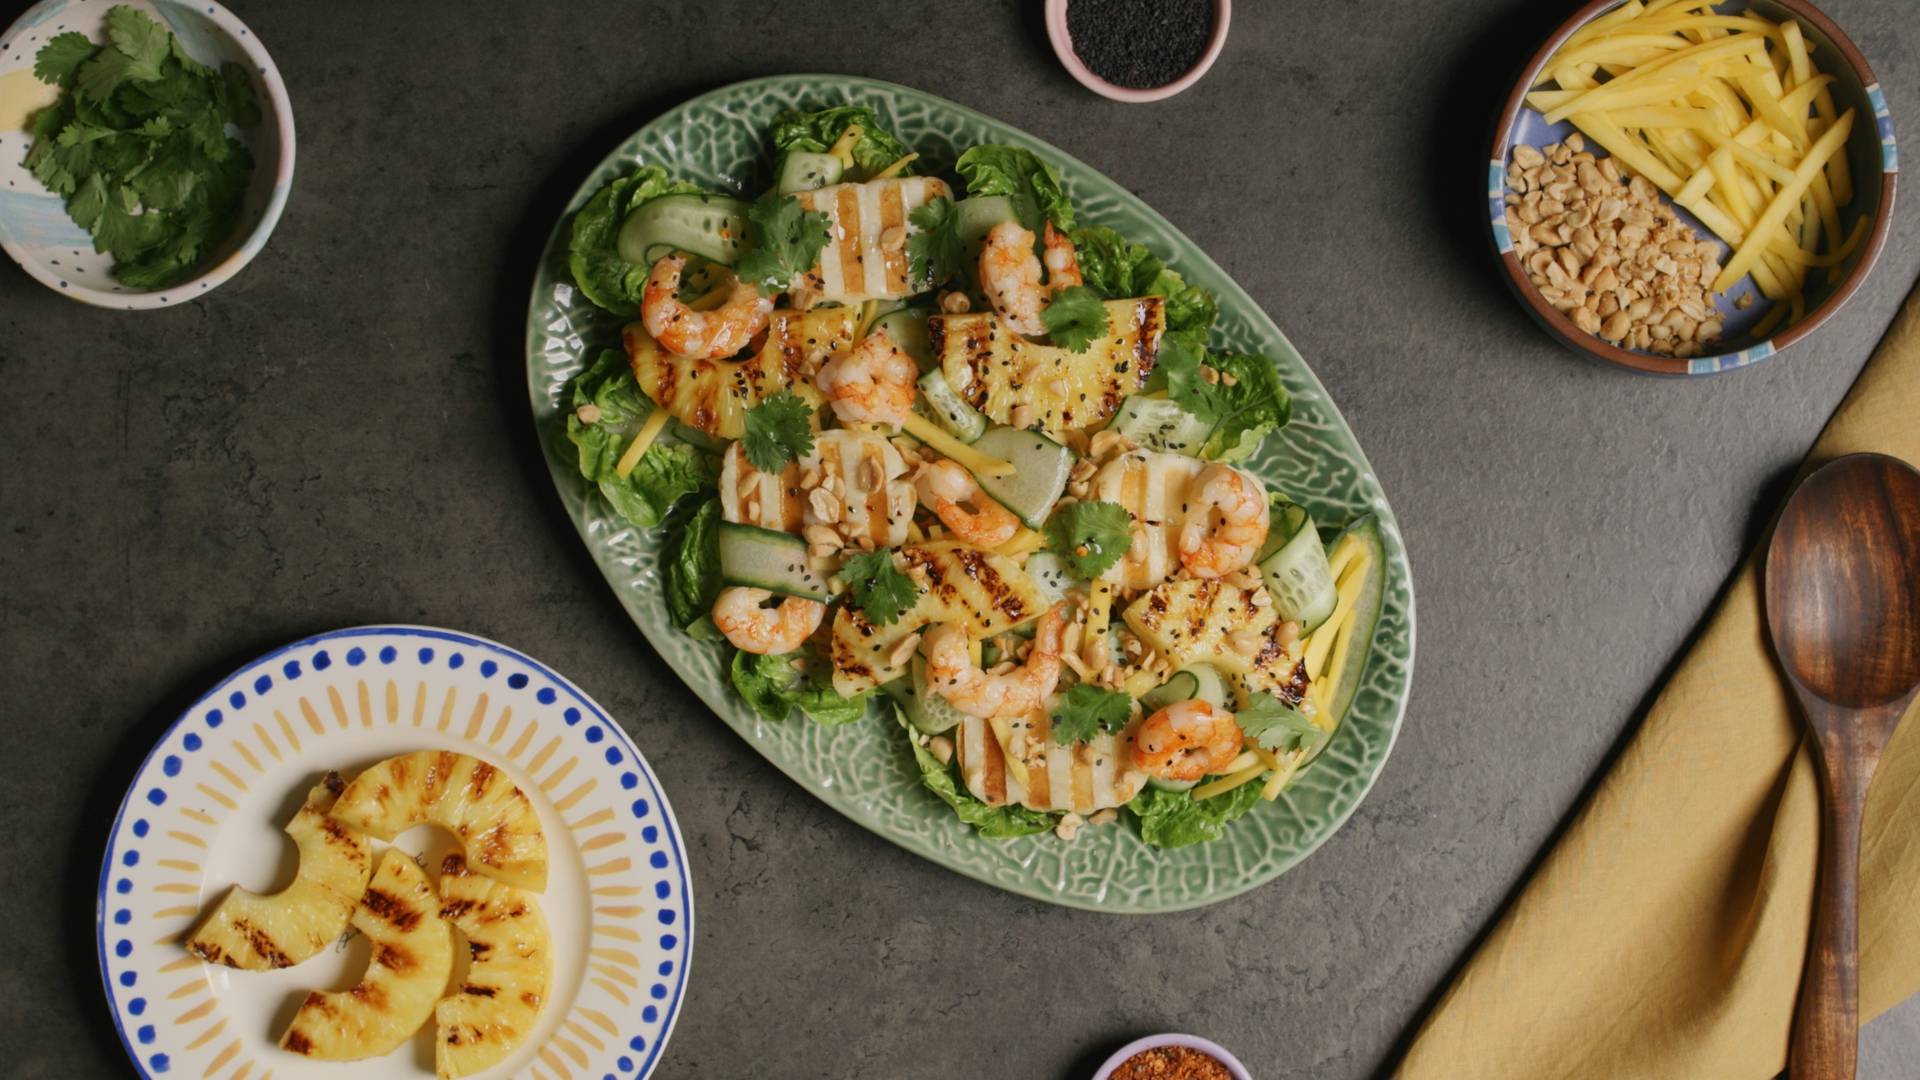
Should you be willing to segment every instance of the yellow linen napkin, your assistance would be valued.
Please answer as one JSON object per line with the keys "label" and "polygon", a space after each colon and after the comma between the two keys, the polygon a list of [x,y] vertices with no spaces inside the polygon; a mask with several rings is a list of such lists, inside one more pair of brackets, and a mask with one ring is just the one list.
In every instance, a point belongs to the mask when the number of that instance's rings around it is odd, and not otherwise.
{"label": "yellow linen napkin", "polygon": [[[1755,561],[1749,560],[1617,763],[1424,1023],[1397,1075],[1407,1080],[1770,1078],[1783,1070],[1810,924],[1819,833],[1817,778],[1802,743],[1802,728],[1770,652]],[[1861,1018],[1878,1015],[1920,988],[1920,720],[1910,714],[1886,752],[1870,792],[1861,854]],[[1920,463],[1920,297],[1917,291],[1814,447],[1812,463],[1857,451],[1877,451]]]}

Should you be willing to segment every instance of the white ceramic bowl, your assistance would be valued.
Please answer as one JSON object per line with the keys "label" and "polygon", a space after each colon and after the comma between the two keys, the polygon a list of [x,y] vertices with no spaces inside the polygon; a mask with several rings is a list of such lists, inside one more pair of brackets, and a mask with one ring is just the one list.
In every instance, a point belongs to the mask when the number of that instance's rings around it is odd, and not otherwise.
{"label": "white ceramic bowl", "polygon": [[[165,307],[201,296],[237,274],[262,249],[283,211],[296,163],[294,122],[286,89],[263,45],[239,19],[213,0],[40,0],[0,35],[0,248],[37,280],[62,294],[95,306],[134,310]],[[30,145],[28,122],[34,112],[57,99],[59,90],[37,80],[32,73],[35,53],[51,36],[73,30],[103,42],[105,13],[119,3],[143,9],[169,28],[193,58],[213,66],[231,60],[250,71],[263,119],[253,130],[231,132],[248,144],[255,161],[254,173],[232,233],[204,258],[198,276],[160,290],[142,291],[119,284],[111,275],[111,256],[93,251],[91,237],[71,220],[60,197],[46,189],[22,164]]]}
{"label": "white ceramic bowl", "polygon": [[1201,1051],[1219,1061],[1236,1080],[1251,1080],[1251,1075],[1245,1066],[1227,1050],[1216,1043],[1197,1036],[1178,1033],[1164,1033],[1140,1038],[1122,1047],[1107,1059],[1094,1075],[1093,1080],[1107,1080],[1120,1065],[1136,1054],[1146,1050],[1169,1046],[1181,1046]]}

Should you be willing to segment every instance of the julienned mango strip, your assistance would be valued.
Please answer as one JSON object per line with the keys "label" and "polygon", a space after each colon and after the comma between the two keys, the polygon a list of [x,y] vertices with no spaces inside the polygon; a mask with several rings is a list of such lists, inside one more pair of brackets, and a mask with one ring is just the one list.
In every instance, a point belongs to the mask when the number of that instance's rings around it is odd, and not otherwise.
{"label": "julienned mango strip", "polygon": [[1765,248],[1767,234],[1782,227],[1788,213],[1812,185],[1815,176],[1822,171],[1827,161],[1844,147],[1854,121],[1854,111],[1850,108],[1813,146],[1795,171],[1794,182],[1782,187],[1716,280],[1714,291],[1725,292],[1747,274]]}
{"label": "julienned mango strip", "polygon": [[1692,45],[1635,68],[1626,74],[1581,95],[1579,100],[1561,106],[1546,114],[1547,123],[1556,123],[1571,114],[1576,106],[1583,112],[1627,104],[1656,104],[1660,99],[1630,100],[1644,87],[1676,81],[1697,83],[1716,65],[1758,50],[1764,54],[1766,38],[1761,34],[1747,33],[1701,45]]}
{"label": "julienned mango strip", "polygon": [[1684,182],[1675,172],[1660,162],[1638,142],[1630,138],[1624,130],[1603,113],[1582,113],[1573,114],[1571,120],[1580,130],[1628,167],[1644,176],[1658,187],[1670,194],[1680,188]]}

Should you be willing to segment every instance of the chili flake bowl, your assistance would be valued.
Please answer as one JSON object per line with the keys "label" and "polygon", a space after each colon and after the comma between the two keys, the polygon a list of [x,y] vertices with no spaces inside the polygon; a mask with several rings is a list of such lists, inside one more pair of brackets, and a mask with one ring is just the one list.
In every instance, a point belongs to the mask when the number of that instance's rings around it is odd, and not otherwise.
{"label": "chili flake bowl", "polygon": [[1067,11],[1070,0],[1045,0],[1044,16],[1050,43],[1057,57],[1071,76],[1083,86],[1104,97],[1126,103],[1141,103],[1161,100],[1179,93],[1196,83],[1209,71],[1222,49],[1228,33],[1231,11],[1231,0],[1212,0],[1214,24],[1207,44],[1198,61],[1185,73],[1171,82],[1156,87],[1134,88],[1120,86],[1096,75],[1075,51],[1068,25]]}
{"label": "chili flake bowl", "polygon": [[[130,310],[158,309],[200,297],[233,277],[261,251],[281,216],[291,186],[295,160],[295,130],[288,95],[279,71],[261,43],[241,20],[212,0],[40,0],[0,34],[0,247],[36,280],[63,295],[94,306]],[[34,56],[50,37],[74,30],[97,42],[105,41],[104,19],[110,7],[133,6],[163,23],[192,58],[211,65],[232,61],[249,72],[262,119],[252,130],[228,132],[248,145],[255,161],[253,175],[230,234],[203,258],[196,276],[161,289],[143,290],[121,284],[111,275],[112,256],[94,251],[92,238],[69,217],[63,199],[42,185],[23,164],[31,144],[30,119],[39,109],[56,101],[60,91],[33,76]]]}
{"label": "chili flake bowl", "polygon": [[[1887,239],[1896,190],[1898,155],[1886,99],[1866,59],[1836,23],[1807,0],[1732,0],[1715,8],[1721,14],[1751,13],[1778,22],[1797,19],[1822,73],[1832,76],[1831,92],[1838,110],[1855,109],[1854,125],[1844,151],[1853,177],[1854,199],[1839,213],[1843,234],[1864,216],[1868,223],[1865,237],[1833,271],[1808,276],[1805,317],[1759,338],[1752,331],[1773,309],[1748,277],[1714,302],[1725,329],[1714,354],[1682,359],[1619,346],[1584,331],[1540,294],[1515,251],[1511,231],[1523,224],[1509,220],[1504,200],[1508,169],[1516,146],[1540,147],[1559,142],[1576,130],[1569,121],[1551,124],[1525,100],[1559,48],[1581,28],[1621,6],[1622,0],[1592,0],[1556,29],[1529,60],[1509,96],[1495,126],[1488,175],[1490,238],[1511,289],[1536,320],[1563,345],[1591,359],[1654,375],[1697,376],[1741,369],[1772,356],[1809,336],[1848,301],[1870,273]],[[1663,192],[1658,198],[1704,239],[1718,239]],[[1736,306],[1745,295],[1756,296],[1747,308]],[[1600,157],[1605,152],[1590,144],[1588,149]]]}
{"label": "chili flake bowl", "polygon": [[1116,1051],[1095,1073],[1092,1080],[1108,1080],[1119,1066],[1135,1055],[1147,1050],[1170,1046],[1188,1047],[1206,1054],[1218,1060],[1236,1080],[1252,1080],[1250,1072],[1235,1056],[1214,1042],[1197,1036],[1178,1033],[1163,1033],[1139,1038]]}

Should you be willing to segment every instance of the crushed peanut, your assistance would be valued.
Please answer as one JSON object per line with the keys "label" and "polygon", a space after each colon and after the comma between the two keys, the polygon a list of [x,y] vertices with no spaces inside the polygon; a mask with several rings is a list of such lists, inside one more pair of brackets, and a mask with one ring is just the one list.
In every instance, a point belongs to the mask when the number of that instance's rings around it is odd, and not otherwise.
{"label": "crushed peanut", "polygon": [[583,424],[592,425],[598,423],[602,416],[602,412],[598,406],[590,402],[582,405],[576,410],[575,416]]}
{"label": "crushed peanut", "polygon": [[951,739],[943,734],[931,737],[928,741],[927,748],[932,755],[943,765],[951,762],[954,752],[954,745]]}
{"label": "crushed peanut", "polygon": [[1054,830],[1056,835],[1059,839],[1069,841],[1073,840],[1080,828],[1085,824],[1085,820],[1077,813],[1069,812],[1061,817]]}
{"label": "crushed peanut", "polygon": [[1711,285],[1720,272],[1720,245],[1695,233],[1660,198],[1653,184],[1639,175],[1624,183],[1612,158],[1596,159],[1577,134],[1544,148],[1516,145],[1507,175],[1509,190],[1504,198],[1514,253],[1543,298],[1585,332],[1626,347],[1681,358],[1695,357],[1719,339],[1725,325],[1715,310]]}
{"label": "crushed peanut", "polygon": [[961,314],[970,311],[971,302],[964,292],[956,291],[949,291],[939,294],[938,305],[941,311],[950,314]]}

